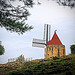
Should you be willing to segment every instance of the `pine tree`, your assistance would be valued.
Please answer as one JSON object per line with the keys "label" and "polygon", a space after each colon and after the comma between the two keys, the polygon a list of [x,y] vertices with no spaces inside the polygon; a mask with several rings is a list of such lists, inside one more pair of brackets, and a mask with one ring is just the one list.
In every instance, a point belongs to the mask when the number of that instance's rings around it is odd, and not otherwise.
{"label": "pine tree", "polygon": [[33,29],[33,27],[28,25],[27,23],[26,25],[26,21],[28,17],[30,14],[27,8],[29,8],[33,7],[33,3],[34,5],[33,0],[19,0],[17,1],[23,2],[24,6],[20,5],[16,6],[13,5],[13,2],[16,2],[16,0],[0,0],[0,27],[4,27],[7,31],[8,30],[12,32],[16,32],[20,34],[24,34],[23,33],[32,29]]}

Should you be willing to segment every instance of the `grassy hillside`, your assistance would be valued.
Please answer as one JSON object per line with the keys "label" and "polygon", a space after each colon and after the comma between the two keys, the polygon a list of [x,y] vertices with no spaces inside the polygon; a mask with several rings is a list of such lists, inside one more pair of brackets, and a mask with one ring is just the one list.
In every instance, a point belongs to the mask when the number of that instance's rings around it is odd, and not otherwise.
{"label": "grassy hillside", "polygon": [[0,65],[0,75],[75,75],[75,54],[71,55],[69,55],[62,58],[56,58],[56,57],[52,59],[44,59],[34,60],[30,62],[21,62],[9,63],[2,65]]}

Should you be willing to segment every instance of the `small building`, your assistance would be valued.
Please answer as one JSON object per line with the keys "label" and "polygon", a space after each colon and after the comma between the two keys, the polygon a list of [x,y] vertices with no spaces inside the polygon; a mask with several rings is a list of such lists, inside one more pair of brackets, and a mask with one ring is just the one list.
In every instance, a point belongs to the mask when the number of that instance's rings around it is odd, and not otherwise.
{"label": "small building", "polygon": [[46,44],[46,58],[49,58],[57,56],[57,57],[61,57],[65,56],[65,45],[63,45],[56,33],[56,31],[55,31],[53,36],[51,40],[47,42],[49,43]]}

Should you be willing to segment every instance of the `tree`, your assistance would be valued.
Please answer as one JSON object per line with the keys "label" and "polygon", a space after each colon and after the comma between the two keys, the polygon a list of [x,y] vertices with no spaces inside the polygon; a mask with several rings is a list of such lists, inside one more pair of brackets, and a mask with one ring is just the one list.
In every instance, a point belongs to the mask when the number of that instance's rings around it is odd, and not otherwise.
{"label": "tree", "polygon": [[0,27],[5,27],[5,29],[11,31],[12,32],[16,32],[20,34],[21,33],[22,34],[27,31],[33,29],[33,27],[28,25],[27,23],[26,25],[26,21],[28,17],[30,14],[28,10],[26,9],[29,8],[33,7],[33,3],[34,5],[33,0],[17,0],[23,3],[23,5],[14,6],[12,2],[16,2],[16,0],[0,0]]}
{"label": "tree", "polygon": [[5,51],[4,47],[1,45],[1,40],[0,43],[0,55],[3,55]]}
{"label": "tree", "polygon": [[[12,32],[16,32],[20,34],[21,33],[22,34],[27,31],[33,29],[33,27],[28,25],[26,22],[27,19],[30,14],[27,8],[29,8],[33,7],[34,3],[33,0],[0,0],[0,27],[4,27],[7,31],[8,30]],[[56,1],[59,5],[68,6],[72,8],[75,7],[75,0],[53,0],[51,1]],[[23,5],[14,6],[12,2],[16,2],[17,1],[23,2]],[[40,0],[39,1],[37,0],[37,1],[39,5],[42,3],[39,2]]]}
{"label": "tree", "polygon": [[[73,8],[75,7],[75,0],[53,0],[51,1],[56,1],[59,5],[66,6]],[[40,4],[41,4],[40,1],[42,0],[38,0],[37,3]],[[49,1],[51,0],[46,0]]]}
{"label": "tree", "polygon": [[24,55],[20,55],[16,60],[17,61],[24,61]]}
{"label": "tree", "polygon": [[71,45],[70,47],[71,51],[71,54],[75,54],[75,45]]}
{"label": "tree", "polygon": [[67,6],[72,8],[75,7],[75,0],[53,0],[58,2],[57,3],[60,5]]}

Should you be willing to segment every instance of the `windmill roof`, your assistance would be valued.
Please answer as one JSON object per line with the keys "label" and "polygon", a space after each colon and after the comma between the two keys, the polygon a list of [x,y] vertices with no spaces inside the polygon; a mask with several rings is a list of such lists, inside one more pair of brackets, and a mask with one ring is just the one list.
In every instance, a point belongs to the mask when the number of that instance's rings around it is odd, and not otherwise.
{"label": "windmill roof", "polygon": [[62,45],[62,43],[59,38],[57,34],[56,33],[55,31],[54,34],[52,38],[46,45],[46,46],[49,45],[56,45],[54,44]]}

